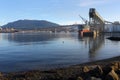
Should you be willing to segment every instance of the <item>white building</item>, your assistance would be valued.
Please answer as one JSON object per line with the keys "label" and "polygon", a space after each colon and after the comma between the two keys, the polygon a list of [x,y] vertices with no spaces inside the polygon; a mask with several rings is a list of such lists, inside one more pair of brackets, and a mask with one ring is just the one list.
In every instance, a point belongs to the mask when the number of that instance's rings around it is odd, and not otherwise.
{"label": "white building", "polygon": [[105,27],[105,32],[120,32],[120,23],[117,21],[116,21],[112,24],[106,24]]}

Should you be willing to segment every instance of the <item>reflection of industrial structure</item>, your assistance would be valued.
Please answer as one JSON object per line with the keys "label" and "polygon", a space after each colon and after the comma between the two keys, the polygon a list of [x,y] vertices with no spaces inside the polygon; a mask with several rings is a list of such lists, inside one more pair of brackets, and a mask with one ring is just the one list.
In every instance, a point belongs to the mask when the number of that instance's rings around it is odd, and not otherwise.
{"label": "reflection of industrial structure", "polygon": [[97,36],[93,37],[89,37],[91,36],[87,37],[85,35],[85,37],[78,35],[78,39],[79,37],[80,41],[84,41],[85,43],[85,48],[88,48],[89,55],[90,57],[94,57],[99,49],[101,48],[104,43],[104,39],[105,41],[104,36],[104,35]]}
{"label": "reflection of industrial structure", "polygon": [[89,43],[89,53],[95,53],[95,51],[96,51],[101,47],[104,42],[104,36],[102,35],[100,36],[98,36],[94,38],[90,38]]}

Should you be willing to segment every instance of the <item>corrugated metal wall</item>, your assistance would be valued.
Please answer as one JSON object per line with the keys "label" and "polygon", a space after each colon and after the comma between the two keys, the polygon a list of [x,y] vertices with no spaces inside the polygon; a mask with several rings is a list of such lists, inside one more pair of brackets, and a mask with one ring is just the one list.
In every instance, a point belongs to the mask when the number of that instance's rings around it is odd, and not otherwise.
{"label": "corrugated metal wall", "polygon": [[105,32],[120,32],[120,24],[106,24],[105,27]]}

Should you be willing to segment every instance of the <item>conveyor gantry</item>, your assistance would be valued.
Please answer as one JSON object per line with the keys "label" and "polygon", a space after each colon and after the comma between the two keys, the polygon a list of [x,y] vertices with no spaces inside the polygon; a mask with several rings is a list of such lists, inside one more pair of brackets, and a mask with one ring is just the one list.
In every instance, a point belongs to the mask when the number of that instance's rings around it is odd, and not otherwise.
{"label": "conveyor gantry", "polygon": [[103,32],[104,30],[105,21],[104,20],[99,14],[96,10],[95,8],[90,8],[89,13],[89,23],[91,31],[95,31],[99,33],[99,32]]}

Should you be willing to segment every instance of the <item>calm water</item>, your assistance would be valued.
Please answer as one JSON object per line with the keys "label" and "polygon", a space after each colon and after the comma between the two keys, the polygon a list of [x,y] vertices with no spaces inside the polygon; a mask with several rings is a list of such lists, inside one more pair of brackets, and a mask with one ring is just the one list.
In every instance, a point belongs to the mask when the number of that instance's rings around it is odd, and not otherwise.
{"label": "calm water", "polygon": [[29,70],[48,69],[68,66],[82,63],[87,62],[104,59],[113,57],[118,56],[120,55],[120,42],[118,41],[110,41],[105,38],[109,36],[100,36],[95,38],[89,37],[82,37],[80,36],[76,33],[16,33],[2,34],[1,32],[0,37],[0,71],[5,72],[20,71]]}

